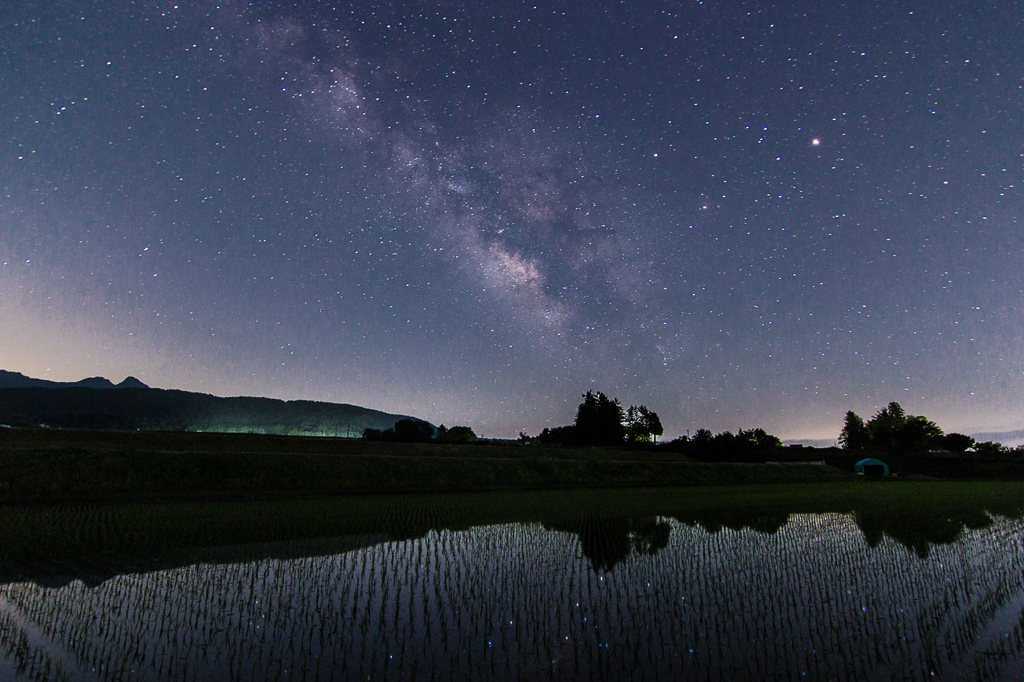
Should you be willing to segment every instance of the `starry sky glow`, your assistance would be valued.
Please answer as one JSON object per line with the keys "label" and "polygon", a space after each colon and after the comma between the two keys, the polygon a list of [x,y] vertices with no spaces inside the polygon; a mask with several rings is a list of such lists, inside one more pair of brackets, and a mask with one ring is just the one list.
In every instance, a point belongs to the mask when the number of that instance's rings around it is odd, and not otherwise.
{"label": "starry sky glow", "polygon": [[213,393],[351,402],[505,437],[571,422],[581,392],[591,388],[659,411],[669,438],[694,429],[764,428],[782,437],[835,438],[847,408],[868,416],[893,399],[949,430],[1024,429],[1024,13],[1019,2],[780,3],[729,1],[240,3],[208,0],[37,3],[12,0],[0,20],[0,367],[55,381],[131,374],[152,385]]}

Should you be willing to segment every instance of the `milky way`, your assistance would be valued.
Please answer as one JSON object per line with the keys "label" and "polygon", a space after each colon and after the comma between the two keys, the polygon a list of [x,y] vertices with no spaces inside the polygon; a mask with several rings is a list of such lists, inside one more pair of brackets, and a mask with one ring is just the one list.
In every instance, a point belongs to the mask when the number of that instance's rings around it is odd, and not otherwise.
{"label": "milky way", "polygon": [[571,422],[581,391],[595,389],[659,411],[669,438],[693,429],[765,428],[784,437],[835,438],[847,408],[868,416],[891,399],[953,431],[1024,428],[1024,36],[1020,3],[898,3],[882,8],[797,2],[417,3],[54,2],[16,2],[0,17],[0,189],[0,367],[50,379],[135,375],[152,385],[210,392],[352,402],[505,437]]}

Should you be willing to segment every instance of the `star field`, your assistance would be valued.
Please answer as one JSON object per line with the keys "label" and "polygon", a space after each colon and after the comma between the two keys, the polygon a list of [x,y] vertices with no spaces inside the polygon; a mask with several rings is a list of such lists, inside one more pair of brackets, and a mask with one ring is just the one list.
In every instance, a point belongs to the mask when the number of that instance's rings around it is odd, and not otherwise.
{"label": "star field", "polygon": [[869,415],[893,399],[949,430],[1024,429],[1024,14],[1014,2],[851,4],[729,2],[469,3],[16,2],[0,20],[0,367],[58,381],[131,374],[151,385],[208,392],[351,402],[505,437],[571,422],[581,392],[592,388],[659,411],[669,438],[693,429],[764,428],[783,437],[835,438],[848,408]]}

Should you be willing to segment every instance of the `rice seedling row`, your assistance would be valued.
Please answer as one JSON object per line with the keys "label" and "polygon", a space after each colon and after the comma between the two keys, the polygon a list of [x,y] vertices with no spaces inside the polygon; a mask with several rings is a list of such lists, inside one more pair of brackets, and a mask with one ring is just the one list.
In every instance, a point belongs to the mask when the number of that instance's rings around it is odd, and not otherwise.
{"label": "rice seedling row", "polygon": [[[456,530],[431,530],[416,539],[374,540],[344,553],[226,563],[195,563],[175,568],[119,575],[92,585],[77,579],[58,588],[14,581],[0,587],[0,627],[6,644],[0,655],[24,679],[71,679],[77,670],[101,679],[374,679],[523,677],[558,680],[640,676],[690,680],[794,678],[835,679],[932,679],[932,673],[966,679],[999,679],[1024,661],[1023,523],[1003,517],[946,545],[927,547],[925,556],[887,538],[870,547],[853,514],[794,514],[774,533],[682,523],[666,516],[631,528],[624,557],[619,546],[621,519],[593,517],[581,509],[576,533],[535,523],[507,523]],[[391,511],[403,527],[428,527],[444,514],[428,505],[413,504]],[[67,662],[48,657],[51,650],[63,651]],[[667,527],[664,545],[653,539]]]}

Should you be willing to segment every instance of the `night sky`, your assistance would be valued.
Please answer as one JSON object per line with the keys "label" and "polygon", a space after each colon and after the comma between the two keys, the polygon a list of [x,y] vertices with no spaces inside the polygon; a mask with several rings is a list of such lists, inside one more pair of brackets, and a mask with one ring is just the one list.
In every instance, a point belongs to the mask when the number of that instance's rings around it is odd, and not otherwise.
{"label": "night sky", "polygon": [[1019,1],[853,3],[704,1],[554,2],[131,2],[10,0],[0,21],[0,367],[55,381],[133,375],[153,386],[235,395],[350,402],[508,438],[571,422],[583,391],[591,388],[659,412],[668,438],[703,427],[716,431],[758,427],[785,438],[836,438],[848,408],[868,417],[892,399],[950,431],[1024,429],[1024,8]]}

